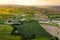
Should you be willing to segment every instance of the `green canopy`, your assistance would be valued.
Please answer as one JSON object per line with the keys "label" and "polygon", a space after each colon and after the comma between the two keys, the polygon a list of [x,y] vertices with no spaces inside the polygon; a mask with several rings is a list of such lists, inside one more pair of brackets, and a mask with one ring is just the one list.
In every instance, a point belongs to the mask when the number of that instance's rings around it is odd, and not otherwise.
{"label": "green canopy", "polygon": [[18,26],[17,29],[18,33],[22,34],[24,37],[32,37],[34,35],[46,36],[47,37],[52,36],[47,32],[46,31],[46,30],[41,27],[39,22],[35,20],[29,22],[25,22],[24,24]]}

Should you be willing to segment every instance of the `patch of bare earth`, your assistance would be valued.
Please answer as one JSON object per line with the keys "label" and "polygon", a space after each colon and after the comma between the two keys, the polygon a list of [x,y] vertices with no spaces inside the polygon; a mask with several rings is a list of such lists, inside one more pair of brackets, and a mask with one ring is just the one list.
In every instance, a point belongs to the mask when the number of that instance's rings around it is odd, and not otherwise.
{"label": "patch of bare earth", "polygon": [[60,40],[60,28],[58,27],[56,27],[44,24],[41,24],[42,27],[48,32],[52,35],[59,38],[59,40]]}

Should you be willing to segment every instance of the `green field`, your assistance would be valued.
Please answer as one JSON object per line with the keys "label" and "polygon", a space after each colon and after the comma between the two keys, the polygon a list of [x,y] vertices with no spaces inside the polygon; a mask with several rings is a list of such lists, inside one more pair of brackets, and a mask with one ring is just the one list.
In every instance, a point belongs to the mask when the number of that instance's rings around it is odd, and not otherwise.
{"label": "green field", "polygon": [[[0,40],[21,40],[21,36],[20,35],[11,35],[11,32],[12,32],[13,28],[10,26],[9,25],[2,25],[2,26],[0,26]],[[45,32],[44,29],[40,28],[41,30],[40,31],[41,31],[41,36],[36,36],[35,39],[32,40],[49,40],[50,38],[48,37],[48,34],[45,34]],[[34,31],[35,29],[38,30],[36,28],[37,24],[34,29]],[[34,26],[32,25],[33,22],[29,25]],[[33,29],[31,29],[31,27],[30,27],[30,30],[33,30]],[[27,29],[26,31],[28,31]],[[35,24],[34,24],[35,25]],[[38,28],[39,29],[39,28]],[[25,30],[25,29],[24,29]],[[24,31],[25,32],[25,31]],[[44,32],[43,31],[44,31]],[[47,32],[46,32],[47,33]],[[45,36],[44,35],[45,35]]]}
{"label": "green field", "polygon": [[58,20],[60,20],[60,14],[48,14],[47,16],[51,19]]}

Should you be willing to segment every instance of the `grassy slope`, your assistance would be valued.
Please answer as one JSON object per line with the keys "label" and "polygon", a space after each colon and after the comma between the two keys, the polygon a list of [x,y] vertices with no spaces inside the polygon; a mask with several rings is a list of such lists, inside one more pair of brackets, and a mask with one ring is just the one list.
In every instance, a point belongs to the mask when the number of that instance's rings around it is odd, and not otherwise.
{"label": "grassy slope", "polygon": [[10,35],[11,31],[12,33],[13,28],[11,26],[7,25],[4,25],[0,27],[0,40],[20,40],[20,36],[18,36]]}
{"label": "grassy slope", "polygon": [[[13,29],[13,28],[10,26],[9,25],[4,25],[0,27],[0,40],[20,40],[21,39],[21,36],[16,35],[14,36],[14,35],[10,35],[10,34]],[[32,40],[49,40],[49,37],[46,37],[46,36],[38,36],[35,39]],[[42,30],[44,31],[44,29],[40,28],[42,33],[41,34],[45,35],[45,33],[44,32],[42,32]],[[32,24],[29,25],[34,26]],[[36,28],[33,28],[37,30]],[[35,27],[37,26],[37,25]],[[33,23],[33,22],[32,22]],[[35,25],[35,24],[34,25]],[[30,27],[31,28],[31,27]],[[31,30],[32,30],[32,29]],[[28,31],[28,30],[27,30]]]}

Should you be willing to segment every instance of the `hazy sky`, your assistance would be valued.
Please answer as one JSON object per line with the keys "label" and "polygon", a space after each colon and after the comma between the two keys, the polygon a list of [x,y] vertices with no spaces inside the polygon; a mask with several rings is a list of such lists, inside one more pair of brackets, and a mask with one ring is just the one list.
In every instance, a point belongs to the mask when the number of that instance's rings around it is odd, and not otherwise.
{"label": "hazy sky", "polygon": [[60,0],[0,0],[0,4],[12,4],[25,5],[39,5],[37,6],[44,5],[60,5]]}

